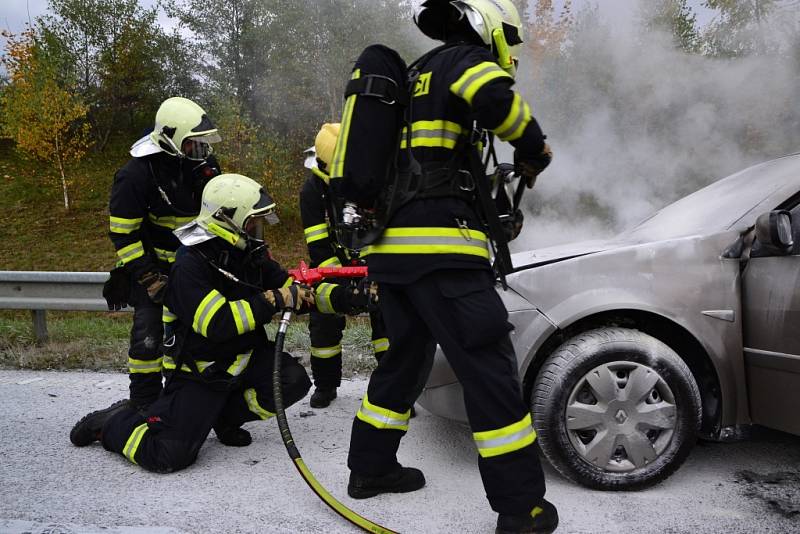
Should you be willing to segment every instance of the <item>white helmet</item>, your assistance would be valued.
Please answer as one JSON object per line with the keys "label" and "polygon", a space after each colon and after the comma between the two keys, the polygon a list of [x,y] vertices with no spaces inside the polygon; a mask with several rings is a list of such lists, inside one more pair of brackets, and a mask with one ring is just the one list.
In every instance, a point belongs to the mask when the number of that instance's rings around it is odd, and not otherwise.
{"label": "white helmet", "polygon": [[190,246],[218,237],[236,247],[244,250],[251,241],[263,242],[264,237],[263,232],[264,222],[276,225],[279,221],[275,212],[276,204],[260,184],[245,176],[237,174],[222,174],[210,180],[203,190],[200,212],[194,221],[173,231],[182,244]]}
{"label": "white helmet", "polygon": [[447,38],[445,32],[448,20],[453,10],[457,11],[460,18],[466,17],[469,24],[485,45],[489,46],[497,58],[498,65],[515,77],[519,54],[519,46],[523,41],[523,25],[518,10],[510,0],[426,0],[418,9],[414,17],[415,22],[422,32],[429,37],[436,40],[443,40]]}
{"label": "white helmet", "polygon": [[154,129],[151,133],[137,141],[131,148],[131,156],[140,157],[159,152],[164,152],[173,156],[199,161],[205,160],[212,152],[210,144],[221,140],[217,129],[208,117],[202,107],[188,99],[180,97],[171,97],[163,102],[156,113]]}

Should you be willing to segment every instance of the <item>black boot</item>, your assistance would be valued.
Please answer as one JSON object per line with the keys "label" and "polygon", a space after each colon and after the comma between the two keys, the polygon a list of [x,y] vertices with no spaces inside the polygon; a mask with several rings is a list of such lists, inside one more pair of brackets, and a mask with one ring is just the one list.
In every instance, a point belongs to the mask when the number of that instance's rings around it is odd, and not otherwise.
{"label": "black boot", "polygon": [[357,499],[362,499],[372,497],[382,493],[402,493],[414,491],[422,488],[425,484],[425,479],[423,474],[419,469],[404,467],[398,465],[395,470],[383,476],[371,477],[359,475],[351,471],[347,490],[350,497]]}
{"label": "black boot", "polygon": [[250,445],[252,442],[251,434],[245,429],[237,427],[213,427],[219,441],[225,445],[237,447],[244,447]]}
{"label": "black boot", "polygon": [[329,406],[332,401],[337,398],[337,392],[335,387],[325,388],[321,387],[317,387],[312,395],[310,399],[310,406],[314,408],[323,408]]}
{"label": "black boot", "polygon": [[558,515],[556,507],[551,503],[543,499],[539,506],[536,507],[531,514],[515,515],[499,514],[497,523],[496,534],[549,534],[556,530],[558,523]]}
{"label": "black boot", "polygon": [[92,412],[85,416],[75,424],[70,433],[70,441],[76,446],[81,447],[86,446],[96,441],[100,440],[102,428],[109,419],[114,415],[126,409],[131,409],[128,400],[121,400],[116,402],[104,409]]}

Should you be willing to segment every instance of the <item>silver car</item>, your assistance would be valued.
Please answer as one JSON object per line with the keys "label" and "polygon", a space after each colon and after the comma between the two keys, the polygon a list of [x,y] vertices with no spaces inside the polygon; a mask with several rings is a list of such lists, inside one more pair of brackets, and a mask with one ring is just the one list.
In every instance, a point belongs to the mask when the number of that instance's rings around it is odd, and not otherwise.
{"label": "silver car", "polygon": [[[697,438],[722,441],[740,439],[752,423],[800,435],[800,198],[800,155],[792,155],[748,168],[669,205],[634,228],[607,241],[586,242],[515,254],[515,272],[508,277],[508,290],[498,289],[509,311],[523,392],[530,403],[542,452],[558,471],[575,482],[597,489],[624,490],[644,488],[670,476],[687,457]],[[466,421],[461,386],[440,350],[419,403],[434,414],[461,421]]]}

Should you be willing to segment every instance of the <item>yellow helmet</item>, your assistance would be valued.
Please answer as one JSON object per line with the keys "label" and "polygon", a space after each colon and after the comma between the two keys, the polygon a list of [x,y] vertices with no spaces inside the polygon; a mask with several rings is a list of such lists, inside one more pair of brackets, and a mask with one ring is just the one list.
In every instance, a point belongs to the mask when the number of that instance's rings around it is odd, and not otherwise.
{"label": "yellow helmet", "polygon": [[221,174],[208,182],[203,191],[200,212],[195,220],[174,231],[184,245],[194,245],[218,236],[237,248],[245,249],[249,240],[263,241],[263,223],[276,224],[278,219],[275,213],[276,204],[262,186],[250,178],[237,174]]}
{"label": "yellow helmet", "polygon": [[333,159],[333,155],[340,130],[340,123],[324,123],[316,136],[314,146],[310,147],[304,151],[305,159],[304,166],[309,169],[315,169],[318,165],[318,161],[321,161],[327,169]]}
{"label": "yellow helmet", "polygon": [[192,160],[201,161],[207,158],[212,152],[210,144],[221,140],[217,129],[208,117],[203,108],[191,100],[181,97],[171,97],[163,102],[156,113],[154,129],[150,134],[137,141],[130,151],[136,158],[161,151],[171,155]]}
{"label": "yellow helmet", "polygon": [[515,77],[518,62],[519,46],[523,41],[523,25],[518,10],[510,0],[426,0],[420,7],[414,17],[415,22],[423,33],[432,39],[441,40],[446,39],[445,30],[448,18],[453,10],[457,11],[459,18],[466,18],[470,26],[484,43],[490,48],[497,58],[498,65]]}

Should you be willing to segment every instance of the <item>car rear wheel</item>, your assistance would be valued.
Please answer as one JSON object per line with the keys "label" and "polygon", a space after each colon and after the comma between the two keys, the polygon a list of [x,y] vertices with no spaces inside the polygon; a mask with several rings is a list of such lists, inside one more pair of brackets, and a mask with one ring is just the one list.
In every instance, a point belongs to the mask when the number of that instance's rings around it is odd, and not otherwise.
{"label": "car rear wheel", "polygon": [[701,422],[700,393],[690,370],[675,352],[659,340],[634,329],[608,327],[588,331],[566,341],[546,360],[539,372],[531,396],[534,424],[543,453],[562,475],[587,487],[604,490],[635,490],[656,484],[671,475],[685,460],[694,444]]}

